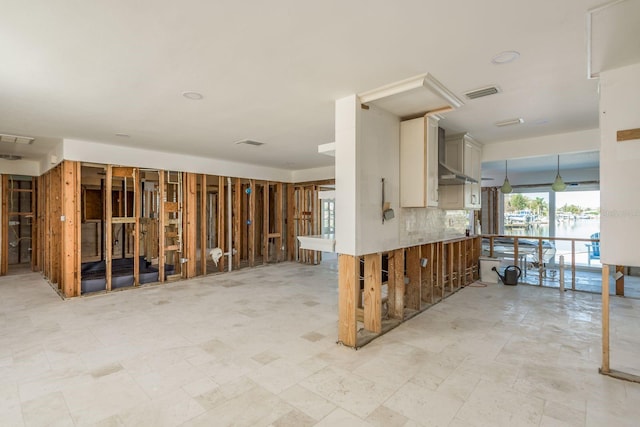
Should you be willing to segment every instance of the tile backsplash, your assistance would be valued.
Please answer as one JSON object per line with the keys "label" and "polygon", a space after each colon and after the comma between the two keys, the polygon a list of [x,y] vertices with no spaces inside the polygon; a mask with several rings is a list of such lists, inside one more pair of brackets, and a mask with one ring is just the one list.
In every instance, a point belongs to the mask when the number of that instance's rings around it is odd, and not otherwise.
{"label": "tile backsplash", "polygon": [[469,212],[464,210],[447,210],[427,208],[402,208],[400,211],[400,244],[404,246],[421,244],[463,236],[466,230],[469,226]]}

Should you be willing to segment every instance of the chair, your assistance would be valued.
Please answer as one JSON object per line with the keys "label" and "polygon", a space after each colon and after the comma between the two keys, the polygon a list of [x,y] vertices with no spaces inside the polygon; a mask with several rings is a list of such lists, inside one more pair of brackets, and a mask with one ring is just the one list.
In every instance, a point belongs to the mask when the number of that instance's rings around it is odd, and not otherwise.
{"label": "chair", "polygon": [[590,236],[591,239],[597,239],[598,241],[589,243],[584,245],[588,248],[588,265],[591,266],[591,260],[594,259],[600,260],[600,242],[599,242],[600,237],[600,233],[598,232]]}

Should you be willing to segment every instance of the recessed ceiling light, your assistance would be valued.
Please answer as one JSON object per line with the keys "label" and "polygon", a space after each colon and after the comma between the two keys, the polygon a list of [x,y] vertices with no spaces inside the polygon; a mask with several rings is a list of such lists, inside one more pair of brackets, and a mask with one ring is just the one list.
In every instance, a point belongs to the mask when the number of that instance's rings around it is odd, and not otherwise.
{"label": "recessed ceiling light", "polygon": [[127,138],[131,137],[130,136],[129,134],[119,133],[114,134],[118,137]]}
{"label": "recessed ceiling light", "polygon": [[520,55],[520,53],[516,51],[504,51],[494,56],[491,61],[492,63],[498,65],[510,63],[518,59]]}
{"label": "recessed ceiling light", "polygon": [[516,119],[503,120],[505,121],[497,122],[496,121],[495,126],[499,127],[503,127],[513,125],[521,124],[524,122],[523,118],[514,118]]}
{"label": "recessed ceiling light", "polygon": [[192,100],[201,100],[203,99],[203,95],[200,93],[193,91],[186,91],[181,94],[186,98]]}

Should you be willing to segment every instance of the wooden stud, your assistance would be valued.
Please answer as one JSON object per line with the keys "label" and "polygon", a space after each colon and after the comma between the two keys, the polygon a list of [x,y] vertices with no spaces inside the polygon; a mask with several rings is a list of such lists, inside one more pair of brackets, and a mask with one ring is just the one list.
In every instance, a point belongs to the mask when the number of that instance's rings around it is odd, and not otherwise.
{"label": "wooden stud", "polygon": [[134,286],[139,286],[140,282],[140,242],[141,230],[140,221],[141,213],[142,191],[141,175],[139,168],[134,168],[133,175],[134,202],[133,213],[135,219],[134,226],[134,271]]}
{"label": "wooden stud", "polygon": [[257,189],[256,185],[256,181],[252,179],[250,182],[249,207],[249,216],[248,239],[248,254],[250,268],[255,266],[255,236],[256,232],[255,223],[255,208],[256,194]]}
{"label": "wooden stud", "polygon": [[164,282],[166,278],[165,275],[165,265],[166,259],[165,248],[166,244],[165,229],[165,217],[166,195],[165,170],[159,170],[158,173],[159,178],[158,185],[159,208],[158,217],[158,267],[159,271],[158,282]]}
{"label": "wooden stud", "polygon": [[242,211],[241,213],[242,199],[242,184],[240,178],[235,178],[233,202],[233,247],[236,252],[232,256],[234,268],[239,269],[240,268],[241,250],[242,250],[241,227]]}
{"label": "wooden stud", "polygon": [[9,222],[9,216],[8,201],[11,196],[9,193],[9,176],[3,173],[2,178],[2,231],[1,235],[2,239],[2,256],[0,262],[0,276],[4,276],[8,273],[9,235],[9,230],[8,226]]}
{"label": "wooden stud", "polygon": [[283,232],[283,184],[277,182],[275,190],[276,201],[275,214],[275,232],[279,235],[275,238],[276,258],[277,263],[283,261],[283,240],[282,236]]}
{"label": "wooden stud", "polygon": [[[625,283],[624,276],[624,266],[618,265],[615,266],[616,276],[615,281],[616,291],[616,295],[619,296],[624,296],[624,281]],[[620,273],[619,275],[617,274]]]}
{"label": "wooden stud", "polygon": [[[226,250],[225,241],[226,235],[225,218],[226,214],[225,207],[225,178],[221,176],[218,179],[218,206],[217,210],[218,216],[217,226],[218,246],[224,253]],[[225,271],[226,257],[224,256],[219,260],[218,267],[220,272]]]}
{"label": "wooden stud", "polygon": [[287,254],[287,258],[290,262],[296,260],[296,246],[295,219],[295,189],[293,184],[286,184],[287,194],[287,202],[286,227],[287,243],[286,248]]}
{"label": "wooden stud", "polygon": [[352,347],[356,347],[356,335],[357,331],[356,310],[356,298],[359,288],[359,258],[351,255],[339,254],[338,263],[339,263],[338,274],[339,295],[338,308],[339,313],[338,326],[338,340],[344,345]]}
{"label": "wooden stud", "polygon": [[106,290],[111,292],[112,282],[112,265],[113,249],[112,244],[113,240],[112,229],[112,215],[113,211],[112,200],[112,186],[113,182],[112,165],[107,165],[105,181],[105,216],[104,214],[105,222],[105,268]]}
{"label": "wooden stud", "polygon": [[183,278],[192,278],[196,276],[197,254],[197,175],[192,173],[184,173],[183,190],[183,212],[184,222],[183,226],[184,246],[184,255],[187,259],[186,265],[183,271]]}
{"label": "wooden stud", "polygon": [[207,245],[208,240],[207,237],[207,208],[208,210],[207,201],[207,174],[201,174],[200,177],[200,266],[202,275],[207,275],[207,260],[208,256]]}
{"label": "wooden stud", "polygon": [[404,249],[398,249],[393,251],[393,255],[389,260],[389,294],[388,298],[389,310],[389,316],[392,318],[402,320],[404,319],[405,296],[404,267]]}
{"label": "wooden stud", "polygon": [[381,298],[381,254],[377,253],[373,254],[365,255],[364,260],[364,328],[375,333],[381,333],[382,329],[381,310],[382,305]]}
{"label": "wooden stud", "polygon": [[262,249],[263,264],[267,264],[269,260],[269,236],[268,238],[270,221],[269,214],[270,197],[269,194],[269,181],[265,181],[263,188],[263,219],[262,217],[263,225],[263,251]]}
{"label": "wooden stud", "polygon": [[409,278],[409,282],[406,288],[406,307],[413,310],[421,310],[421,274],[420,259],[421,255],[420,246],[414,246],[406,249],[406,261],[407,277]]}
{"label": "wooden stud", "polygon": [[610,347],[609,312],[610,309],[609,304],[609,264],[602,264],[602,295],[601,293],[602,300],[602,365],[600,371],[603,373],[610,373]]}
{"label": "wooden stud", "polygon": [[448,287],[448,291],[449,293],[453,292],[454,288],[454,242],[450,242],[445,244],[447,255],[447,265]]}
{"label": "wooden stud", "polygon": [[437,282],[438,290],[440,291],[439,300],[443,300],[445,296],[445,267],[444,258],[445,250],[444,242],[439,242],[437,245],[437,253],[436,257],[437,261]]}
{"label": "wooden stud", "polygon": [[113,166],[112,169],[112,176],[115,177],[120,177],[133,178],[135,171],[134,173],[135,168],[131,167],[119,167]]}
{"label": "wooden stud", "polygon": [[31,213],[32,217],[31,228],[31,271],[37,271],[37,257],[39,241],[38,236],[37,208],[37,178],[32,177],[31,184],[32,193],[31,194]]}
{"label": "wooden stud", "polygon": [[538,261],[539,269],[539,286],[543,286],[543,277],[544,277],[546,273],[543,260],[543,243],[541,238],[539,238],[538,241],[538,253],[539,257]]}

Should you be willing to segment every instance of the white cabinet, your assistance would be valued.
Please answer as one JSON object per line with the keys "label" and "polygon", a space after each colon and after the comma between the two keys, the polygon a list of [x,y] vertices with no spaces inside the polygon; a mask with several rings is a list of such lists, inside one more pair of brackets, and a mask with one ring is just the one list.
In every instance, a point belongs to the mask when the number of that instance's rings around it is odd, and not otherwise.
{"label": "white cabinet", "polygon": [[481,209],[481,158],[482,152],[481,145],[466,134],[460,134],[451,136],[446,138],[445,147],[445,159],[447,166],[463,173],[467,176],[477,181],[477,183],[469,183],[454,185],[440,186],[440,201],[439,206],[443,209]]}
{"label": "white cabinet", "polygon": [[427,116],[401,122],[400,133],[400,207],[438,207],[438,118]]}

